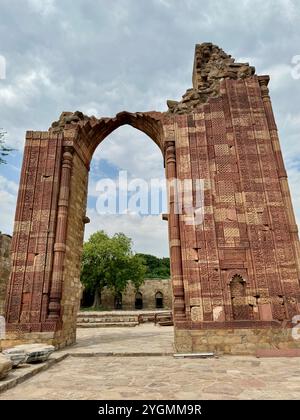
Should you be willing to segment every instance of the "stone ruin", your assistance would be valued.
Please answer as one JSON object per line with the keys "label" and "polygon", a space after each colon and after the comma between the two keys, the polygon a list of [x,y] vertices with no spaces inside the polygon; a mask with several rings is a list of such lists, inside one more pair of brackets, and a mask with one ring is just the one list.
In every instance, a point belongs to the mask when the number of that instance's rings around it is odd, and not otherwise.
{"label": "stone ruin", "polygon": [[7,339],[3,345],[37,341],[61,347],[74,343],[76,335],[76,317],[80,299],[80,263],[86,212],[88,174],[93,153],[99,144],[118,127],[127,124],[147,134],[159,147],[163,155],[167,180],[177,179],[204,180],[204,222],[192,223],[185,223],[191,214],[176,214],[174,193],[170,192],[168,222],[172,280],[175,345],[178,352],[213,351],[234,354],[254,353],[260,349],[282,349],[299,347],[300,343],[292,337],[295,316],[300,313],[300,253],[298,233],[268,87],[269,76],[255,74],[255,69],[247,64],[236,63],[232,57],[213,44],[196,45],[193,75],[193,88],[188,90],[181,101],[168,101],[168,110],[164,112],[122,112],[111,118],[88,117],[79,112],[64,113],[47,131],[27,131],[16,214],[12,250],[12,269],[6,302]]}
{"label": "stone ruin", "polygon": [[184,114],[195,111],[203,104],[208,102],[209,98],[218,98],[221,94],[221,81],[226,78],[238,80],[250,77],[255,74],[255,68],[246,63],[236,63],[234,58],[227,54],[217,46],[210,43],[204,43],[196,46],[193,75],[193,88],[188,89],[182,97],[181,101],[168,100],[167,103],[169,109],[168,112],[172,114]]}

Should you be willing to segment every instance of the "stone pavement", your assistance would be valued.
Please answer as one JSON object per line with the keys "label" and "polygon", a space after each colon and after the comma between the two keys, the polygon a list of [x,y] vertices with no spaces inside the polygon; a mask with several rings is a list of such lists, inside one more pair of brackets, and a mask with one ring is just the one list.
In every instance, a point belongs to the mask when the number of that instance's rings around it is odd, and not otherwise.
{"label": "stone pavement", "polygon": [[68,353],[76,354],[85,353],[103,353],[107,352],[135,354],[134,353],[174,354],[173,341],[173,327],[164,327],[156,326],[150,324],[142,324],[138,326],[128,328],[124,327],[118,328],[101,328],[97,329],[77,328],[77,343],[67,349]]}
{"label": "stone pavement", "polygon": [[[172,353],[172,336],[173,332],[171,327],[156,327],[152,325],[144,325],[134,328],[78,330],[78,344],[68,349],[70,356],[55,365],[0,395],[0,400],[13,399],[175,399],[300,399],[300,358],[276,358],[260,359],[250,356],[226,356],[215,359],[174,359],[172,355],[154,356],[160,353]],[[113,356],[91,356],[107,352],[114,352],[123,355]],[[143,352],[148,355],[142,356]]]}

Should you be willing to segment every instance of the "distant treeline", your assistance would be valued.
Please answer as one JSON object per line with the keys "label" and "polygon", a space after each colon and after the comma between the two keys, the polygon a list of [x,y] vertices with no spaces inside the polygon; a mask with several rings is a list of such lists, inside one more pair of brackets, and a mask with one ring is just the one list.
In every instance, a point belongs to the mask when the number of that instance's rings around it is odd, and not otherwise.
{"label": "distant treeline", "polygon": [[136,255],[138,255],[144,259],[147,269],[146,268],[145,278],[169,278],[170,276],[170,258],[165,257],[163,258],[159,258],[155,256],[148,254],[144,254],[140,253]]}

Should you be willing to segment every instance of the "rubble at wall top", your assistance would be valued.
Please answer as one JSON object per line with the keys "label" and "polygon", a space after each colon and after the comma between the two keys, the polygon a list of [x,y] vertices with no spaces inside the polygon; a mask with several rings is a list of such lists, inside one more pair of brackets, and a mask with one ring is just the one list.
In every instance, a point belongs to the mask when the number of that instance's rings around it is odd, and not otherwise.
{"label": "rubble at wall top", "polygon": [[220,96],[220,81],[226,78],[237,80],[246,78],[255,74],[255,68],[246,63],[236,63],[234,58],[227,54],[219,47],[211,43],[205,43],[201,44],[197,44],[195,48],[195,53],[193,75],[193,87],[187,90],[180,101],[167,100],[168,109],[168,113],[177,114],[183,114],[188,113],[194,110],[200,105],[206,103],[210,98]]}

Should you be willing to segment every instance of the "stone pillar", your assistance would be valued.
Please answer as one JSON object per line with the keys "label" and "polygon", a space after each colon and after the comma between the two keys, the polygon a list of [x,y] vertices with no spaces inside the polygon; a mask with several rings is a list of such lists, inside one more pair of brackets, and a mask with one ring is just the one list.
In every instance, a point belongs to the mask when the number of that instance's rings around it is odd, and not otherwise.
{"label": "stone pillar", "polygon": [[275,157],[282,195],[285,205],[286,212],[289,223],[292,240],[296,261],[297,270],[299,279],[300,279],[300,245],[298,233],[298,229],[293,208],[290,191],[288,183],[288,178],[283,159],[279,139],[277,127],[274,116],[268,86],[269,80],[269,76],[259,76],[258,80],[261,88],[262,97],[272,143],[272,146]]}
{"label": "stone pillar", "polygon": [[7,336],[13,340],[24,340],[26,334],[35,333],[42,333],[43,337],[51,335],[56,327],[56,322],[47,322],[49,302],[50,279],[52,274],[54,238],[56,230],[57,208],[60,185],[63,133],[56,134],[49,132],[33,132],[29,131],[26,135],[26,139],[15,219],[14,230],[11,248],[11,273],[7,290],[6,305],[5,311]]}
{"label": "stone pillar", "polygon": [[170,188],[170,183],[172,186],[172,181],[177,179],[175,146],[175,141],[166,141],[164,152],[167,182],[169,183],[168,187],[169,217],[168,215],[169,238],[171,268],[174,302],[173,309],[174,307],[174,315],[175,321],[185,317],[185,303],[183,279],[180,232],[179,221],[179,215],[175,213],[175,206],[176,208],[175,197],[176,199],[174,188]]}
{"label": "stone pillar", "polygon": [[62,294],[63,274],[66,249],[67,226],[69,201],[73,156],[73,147],[65,147],[63,150],[63,155],[61,177],[61,181],[58,205],[57,218],[56,236],[54,248],[53,270],[49,304],[49,318],[53,320],[60,318],[60,305]]}

